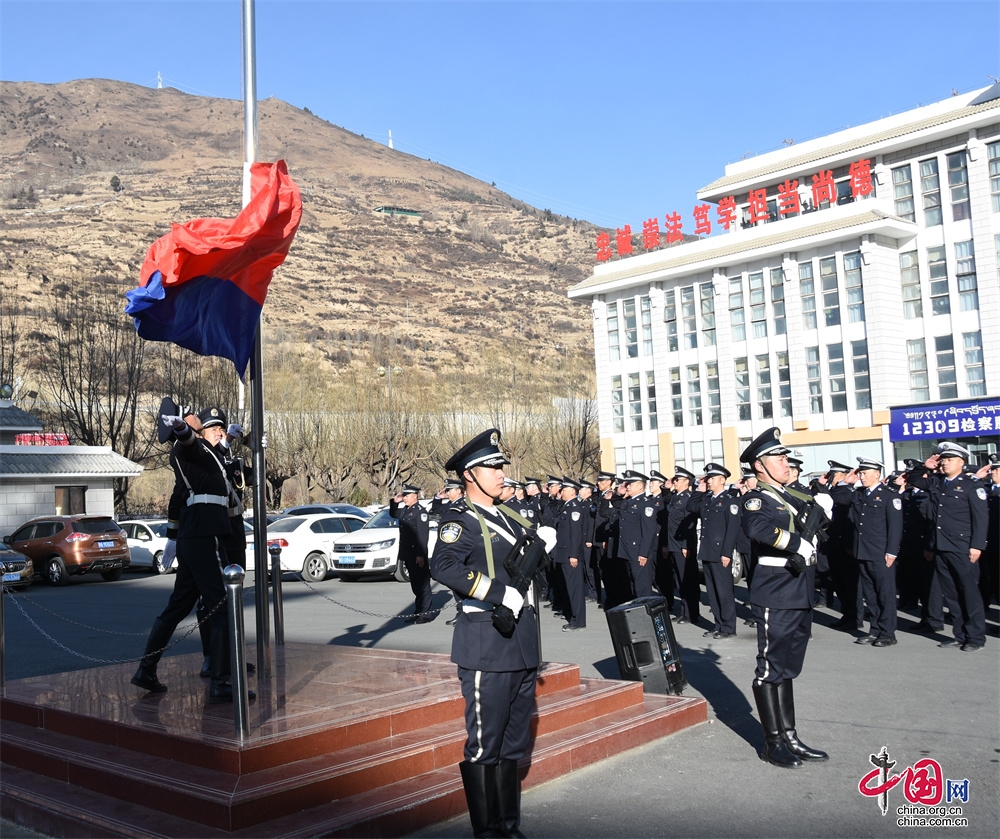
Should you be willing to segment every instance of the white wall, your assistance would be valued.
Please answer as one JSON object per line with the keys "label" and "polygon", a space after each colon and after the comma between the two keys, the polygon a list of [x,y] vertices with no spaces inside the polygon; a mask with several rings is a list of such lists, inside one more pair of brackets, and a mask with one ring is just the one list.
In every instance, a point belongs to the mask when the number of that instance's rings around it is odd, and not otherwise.
{"label": "white wall", "polygon": [[35,517],[55,514],[55,485],[86,485],[86,513],[93,515],[114,515],[113,482],[111,478],[61,478],[57,480],[26,479],[19,480],[5,477],[0,487],[0,537],[11,534],[18,526]]}

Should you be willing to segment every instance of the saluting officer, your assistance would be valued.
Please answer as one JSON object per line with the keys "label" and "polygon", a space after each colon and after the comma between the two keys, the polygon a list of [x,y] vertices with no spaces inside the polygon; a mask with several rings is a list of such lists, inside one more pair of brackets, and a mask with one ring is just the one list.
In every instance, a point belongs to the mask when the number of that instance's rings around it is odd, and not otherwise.
{"label": "saluting officer", "polygon": [[578,494],[578,499],[582,506],[584,526],[584,542],[585,554],[583,563],[586,599],[597,601],[600,570],[598,566],[600,559],[599,552],[595,543],[596,519],[597,506],[594,496],[596,485],[582,477],[579,481],[580,486]]}
{"label": "saluting officer", "polygon": [[619,508],[619,536],[617,548],[619,559],[626,561],[631,584],[631,594],[633,598],[652,596],[653,563],[652,559],[656,544],[657,530],[655,506],[645,494],[647,476],[634,470],[626,470],[621,480],[626,489],[626,496]]}
{"label": "saluting officer", "polygon": [[726,480],[732,473],[720,464],[710,463],[705,466],[705,474],[699,481],[698,489],[688,501],[688,511],[700,516],[701,532],[697,556],[702,562],[709,605],[715,619],[715,625],[703,634],[705,638],[728,639],[736,635],[736,622],[734,587],[731,565],[741,520],[739,503],[725,490]]}
{"label": "saluting officer", "polygon": [[462,498],[463,492],[462,485],[458,480],[451,478],[447,478],[442,489],[438,493],[432,501],[430,510],[431,514],[443,514],[446,509],[457,501]]}
{"label": "saluting officer", "polygon": [[[819,548],[819,572],[823,575],[829,574],[829,578],[840,600],[841,618],[831,626],[835,628],[860,629],[863,625],[863,612],[860,596],[858,562],[851,552],[851,526],[848,506],[836,505],[827,532],[828,537]],[[828,460],[829,471],[820,481],[819,494],[832,492],[833,488],[843,483],[853,470],[847,465],[835,460]],[[853,487],[849,481],[846,486]]]}
{"label": "saluting officer", "polygon": [[666,525],[668,529],[667,546],[676,585],[676,590],[681,602],[681,615],[676,622],[698,624],[700,617],[700,589],[697,565],[697,515],[690,512],[687,507],[692,495],[692,485],[696,477],[688,470],[678,466],[673,477],[674,494],[666,501]]}
{"label": "saluting officer", "polygon": [[538,523],[537,514],[537,503],[527,496],[524,483],[515,482],[515,490],[514,497],[510,499],[506,502],[507,506],[530,521],[536,528]]}
{"label": "saluting officer", "polygon": [[[869,632],[855,640],[856,644],[886,647],[897,644],[895,633],[897,621],[896,586],[896,569],[894,564],[899,553],[903,522],[903,500],[882,482],[881,475],[884,466],[880,461],[858,456],[858,467],[831,493],[836,504],[847,505],[853,529],[852,553],[858,563],[861,588],[871,616]],[[850,485],[859,478],[861,487],[851,490]]]}
{"label": "saluting officer", "polygon": [[[749,583],[751,608],[755,619],[758,637],[757,665],[752,688],[765,738],[762,759],[781,767],[800,767],[803,760],[827,760],[828,754],[802,744],[796,733],[792,682],[801,672],[811,631],[815,574],[815,547],[796,532],[795,517],[809,498],[784,486],[788,478],[787,449],[781,444],[779,428],[771,428],[754,439],[741,455],[741,461],[751,465],[758,480],[758,487],[743,496],[742,526],[750,541]],[[826,495],[824,505],[832,508],[832,500]]]}
{"label": "saluting officer", "polygon": [[411,589],[415,597],[414,614],[405,619],[410,622],[427,623],[433,620],[431,587],[428,560],[429,516],[419,502],[420,488],[406,483],[399,492],[389,503],[389,514],[399,522],[399,556],[408,571]]}
{"label": "saluting officer", "polygon": [[618,509],[622,498],[615,489],[616,474],[602,470],[597,476],[597,486],[594,540],[599,550],[598,569],[599,573],[595,575],[598,604],[605,608],[627,601],[628,597],[620,598],[616,595],[622,586],[616,587],[618,578],[617,569],[617,551],[615,545],[618,529]]}
{"label": "saluting officer", "polygon": [[788,456],[789,470],[789,480],[786,486],[803,493],[811,495],[809,488],[801,483],[800,478],[804,462],[800,457],[798,452],[793,452]]}
{"label": "saluting officer", "polygon": [[562,604],[567,623],[562,627],[562,631],[576,631],[586,628],[586,588],[584,572],[585,544],[585,509],[578,497],[579,483],[568,477],[562,479],[562,496],[564,504],[558,518],[556,527],[557,539],[553,554],[553,561],[561,571],[565,587],[565,598]]}
{"label": "saluting officer", "polygon": [[[465,487],[465,499],[456,503],[443,514],[431,563],[431,576],[464,598],[454,633],[451,658],[457,665],[466,707],[465,716],[467,738],[460,768],[474,836],[517,836],[521,810],[518,762],[527,752],[539,657],[536,617],[532,605],[524,605],[524,595],[512,586],[503,564],[518,538],[528,530],[528,522],[517,514],[504,512],[496,504],[504,481],[503,465],[510,462],[500,449],[500,431],[491,428],[469,441],[448,460],[445,469],[457,471]],[[492,610],[501,604],[509,608],[517,619],[513,634],[507,639],[492,624]]]}
{"label": "saluting officer", "polygon": [[994,454],[983,471],[988,473],[991,483],[987,488],[988,502],[988,517],[987,544],[980,562],[980,591],[985,609],[989,609],[994,599],[1000,600],[1000,454]]}

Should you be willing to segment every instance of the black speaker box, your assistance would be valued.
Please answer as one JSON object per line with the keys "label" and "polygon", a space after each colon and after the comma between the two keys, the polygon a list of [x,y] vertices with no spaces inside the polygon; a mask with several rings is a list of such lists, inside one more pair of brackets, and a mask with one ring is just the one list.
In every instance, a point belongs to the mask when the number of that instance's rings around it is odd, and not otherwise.
{"label": "black speaker box", "polygon": [[643,682],[644,691],[655,693],[680,694],[686,684],[679,652],[665,598],[656,596],[635,599],[606,611],[606,615],[618,665],[623,679]]}

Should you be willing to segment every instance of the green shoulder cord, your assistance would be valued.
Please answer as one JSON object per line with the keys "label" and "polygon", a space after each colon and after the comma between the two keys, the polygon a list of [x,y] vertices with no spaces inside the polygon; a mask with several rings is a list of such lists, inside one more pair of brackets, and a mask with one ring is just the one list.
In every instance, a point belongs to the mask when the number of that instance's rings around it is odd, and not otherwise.
{"label": "green shoulder cord", "polygon": [[[491,540],[491,535],[485,519],[474,502],[469,501],[469,505],[476,515],[480,523],[483,537],[489,576],[492,579],[496,579]],[[528,520],[504,505],[497,505],[497,509],[510,516],[513,520],[526,527],[530,528],[531,524]]]}
{"label": "green shoulder cord", "polygon": [[[782,497],[782,491],[775,489],[772,485],[762,482],[759,485],[759,489],[766,491],[777,499],[782,506],[789,512],[790,519],[789,523],[788,532],[795,533],[795,523],[797,511],[790,505],[786,499]],[[795,497],[802,497],[802,493],[795,493]],[[784,490],[790,494],[794,492],[786,489]]]}

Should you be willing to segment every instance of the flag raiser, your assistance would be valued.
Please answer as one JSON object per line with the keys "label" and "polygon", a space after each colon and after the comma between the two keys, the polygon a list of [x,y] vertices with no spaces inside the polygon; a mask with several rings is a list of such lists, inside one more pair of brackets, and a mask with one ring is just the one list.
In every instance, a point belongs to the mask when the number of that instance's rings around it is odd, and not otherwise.
{"label": "flag raiser", "polygon": [[200,354],[230,358],[242,379],[251,355],[256,330],[273,270],[284,261],[301,219],[302,205],[299,189],[289,175],[284,160],[251,164],[251,199],[235,219],[204,218],[173,225],[170,233],[157,240],[149,249],[141,271],[139,287],[128,292],[125,313],[133,315],[137,334],[146,340],[171,342]]}

